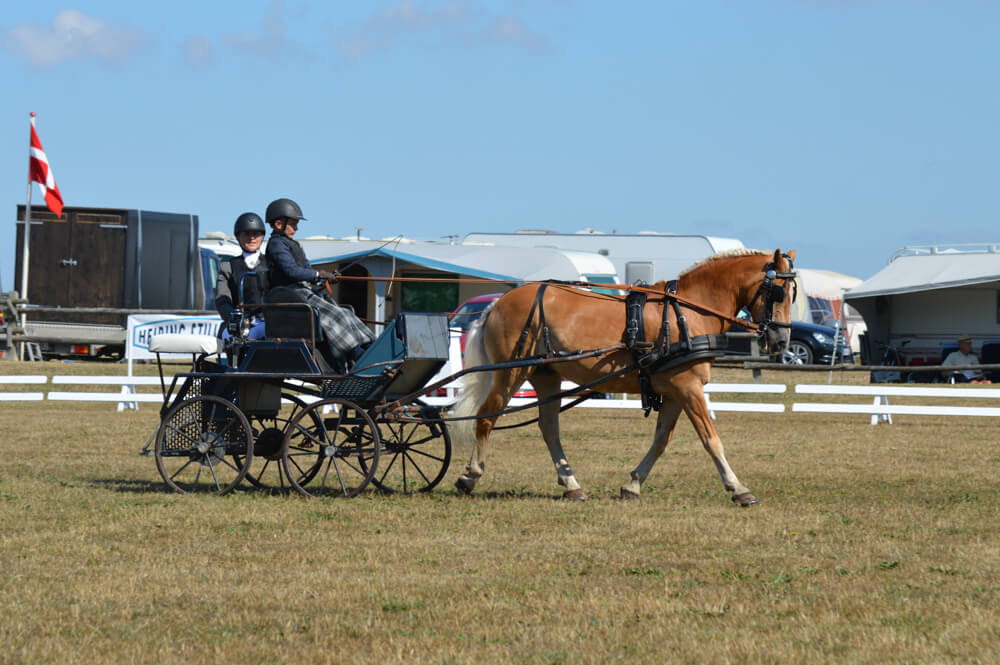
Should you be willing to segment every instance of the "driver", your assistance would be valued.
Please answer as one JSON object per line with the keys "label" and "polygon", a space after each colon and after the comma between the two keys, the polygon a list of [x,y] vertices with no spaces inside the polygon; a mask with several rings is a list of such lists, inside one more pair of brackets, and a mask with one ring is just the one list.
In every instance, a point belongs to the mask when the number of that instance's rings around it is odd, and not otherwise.
{"label": "driver", "polygon": [[[263,297],[270,287],[268,277],[268,262],[260,248],[267,230],[260,216],[252,212],[245,212],[237,218],[234,225],[234,234],[242,250],[242,254],[222,263],[217,279],[215,305],[225,324],[223,339],[229,339],[228,325],[238,304],[259,304],[263,302]],[[249,328],[248,339],[261,339],[264,335],[264,323],[259,313],[247,312]],[[241,278],[248,273],[252,273],[256,277]],[[242,279],[242,294],[240,291]]]}
{"label": "driver", "polygon": [[265,253],[270,264],[270,284],[272,288],[282,286],[292,289],[301,300],[319,310],[319,321],[333,358],[347,366],[356,358],[360,349],[374,340],[374,334],[349,308],[341,306],[316,292],[309,284],[318,281],[336,281],[338,274],[312,269],[301,246],[294,238],[299,222],[305,219],[298,204],[288,198],[280,198],[267,205],[265,219],[273,228]]}

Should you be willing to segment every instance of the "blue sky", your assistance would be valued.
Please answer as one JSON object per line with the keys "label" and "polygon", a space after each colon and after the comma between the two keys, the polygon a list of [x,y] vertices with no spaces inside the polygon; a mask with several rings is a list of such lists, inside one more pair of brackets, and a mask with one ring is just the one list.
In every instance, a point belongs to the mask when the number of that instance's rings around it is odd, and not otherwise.
{"label": "blue sky", "polygon": [[5,290],[13,289],[15,206],[25,201],[30,110],[66,204],[196,213],[204,230],[230,230],[235,216],[284,195],[299,201],[307,217],[300,234],[391,236],[431,239],[464,232],[541,228],[570,232],[584,228],[631,233],[646,230],[739,237],[748,247],[798,249],[798,265],[870,277],[903,245],[996,241],[1000,103],[1000,4],[991,0],[715,0],[610,3],[594,0],[458,0],[173,2],[169,3],[97,2],[71,5],[40,1],[7,5],[0,20],[0,72],[5,98],[0,110],[0,205],[9,221],[0,238],[0,279]]}

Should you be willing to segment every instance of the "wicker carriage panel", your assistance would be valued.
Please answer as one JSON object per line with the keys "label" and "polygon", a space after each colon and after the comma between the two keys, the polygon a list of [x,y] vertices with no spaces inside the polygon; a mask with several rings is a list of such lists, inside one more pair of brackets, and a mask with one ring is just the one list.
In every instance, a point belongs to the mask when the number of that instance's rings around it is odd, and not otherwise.
{"label": "wicker carriage panel", "polygon": [[353,400],[373,399],[376,392],[384,386],[386,380],[381,376],[359,376],[355,375],[328,379],[322,382],[322,393],[324,398],[335,398]]}
{"label": "wicker carriage panel", "polygon": [[[251,433],[247,431],[243,424],[233,417],[234,412],[220,404],[199,399],[188,403],[164,421],[163,451],[167,454],[171,452],[179,453],[191,451],[199,442],[206,441],[215,446],[221,444],[227,454],[240,453],[245,449],[247,440],[251,438]],[[196,396],[189,391],[188,397]]]}

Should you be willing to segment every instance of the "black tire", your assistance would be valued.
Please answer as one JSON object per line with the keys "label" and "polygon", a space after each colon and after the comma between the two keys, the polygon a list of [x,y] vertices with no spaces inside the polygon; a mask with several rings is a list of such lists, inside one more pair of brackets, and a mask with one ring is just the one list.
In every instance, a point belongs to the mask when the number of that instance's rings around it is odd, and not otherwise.
{"label": "black tire", "polygon": [[378,471],[373,478],[373,482],[380,490],[391,493],[398,492],[408,494],[418,492],[429,492],[442,480],[449,467],[452,449],[451,439],[445,423],[402,420],[394,422],[380,421],[378,425],[382,446],[382,453]]}
{"label": "black tire", "polygon": [[[291,421],[282,446],[282,463],[286,477],[292,489],[304,496],[333,496],[352,497],[357,495],[371,482],[379,462],[381,443],[375,422],[360,406],[348,400],[328,399],[315,402],[302,411]],[[337,411],[330,417],[323,417],[322,410],[329,405]]]}
{"label": "black tire", "polygon": [[252,461],[252,430],[246,416],[231,402],[221,397],[204,395],[183,400],[171,407],[165,415],[156,436],[154,453],[158,470],[169,487],[181,493],[210,492],[221,496],[232,491],[244,477]]}
{"label": "black tire", "polygon": [[[307,408],[307,403],[297,396],[289,393],[282,393],[281,398],[283,402],[278,413],[271,417],[250,416],[248,419],[254,434],[254,450],[253,461],[247,470],[246,478],[256,489],[272,492],[288,491],[291,487],[287,480],[282,462],[282,445],[291,424],[299,412]],[[313,411],[311,427],[319,427],[323,423]]]}
{"label": "black tire", "polygon": [[781,355],[781,360],[782,364],[813,364],[814,359],[812,351],[808,345],[803,342],[796,340],[791,340],[786,348]]}

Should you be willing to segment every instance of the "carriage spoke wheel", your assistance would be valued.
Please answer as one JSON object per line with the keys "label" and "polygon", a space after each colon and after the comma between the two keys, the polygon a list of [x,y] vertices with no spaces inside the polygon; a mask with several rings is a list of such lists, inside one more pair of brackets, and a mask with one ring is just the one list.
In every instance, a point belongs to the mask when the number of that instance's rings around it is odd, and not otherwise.
{"label": "carriage spoke wheel", "polygon": [[230,492],[245,476],[252,460],[252,430],[246,417],[232,402],[217,396],[203,395],[183,400],[175,405],[165,414],[156,437],[154,451],[157,468],[168,486],[180,493],[209,492],[220,495]]}
{"label": "carriage spoke wheel", "polygon": [[451,438],[444,423],[402,420],[393,422],[379,421],[379,432],[382,443],[382,453],[378,469],[373,478],[373,483],[381,490],[387,492],[414,493],[430,491],[442,480],[450,464],[451,452]]}
{"label": "carriage spoke wheel", "polygon": [[[381,445],[377,427],[369,415],[355,403],[346,400],[330,399],[313,403],[303,410],[291,421],[282,446],[282,464],[289,484],[297,492],[305,496],[334,496],[353,497],[362,491],[372,479],[378,466]],[[324,416],[323,409],[329,405],[334,410]]]}
{"label": "carriage spoke wheel", "polygon": [[[254,434],[254,451],[252,463],[249,467],[246,478],[256,489],[272,492],[278,492],[290,489],[281,459],[283,440],[296,416],[308,406],[299,396],[284,392],[281,396],[282,402],[279,412],[271,417],[250,416],[249,420]],[[310,425],[314,427],[321,426],[321,421],[317,414],[313,411]]]}

